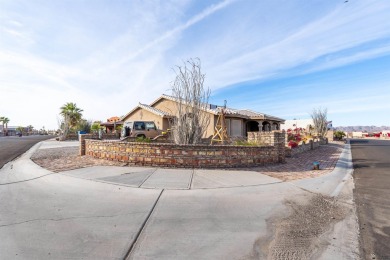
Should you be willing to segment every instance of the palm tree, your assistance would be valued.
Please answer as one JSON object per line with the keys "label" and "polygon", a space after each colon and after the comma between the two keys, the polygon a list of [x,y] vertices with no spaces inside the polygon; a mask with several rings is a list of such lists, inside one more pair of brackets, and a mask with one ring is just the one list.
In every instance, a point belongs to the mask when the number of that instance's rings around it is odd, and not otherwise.
{"label": "palm tree", "polygon": [[77,107],[76,103],[69,102],[60,107],[61,111],[60,113],[64,118],[68,118],[70,127],[73,127],[77,125],[77,124],[81,119],[83,110]]}
{"label": "palm tree", "polygon": [[[10,119],[6,117],[1,117],[0,121],[2,121],[3,125],[3,131],[5,136],[8,135],[8,124],[10,121]],[[4,127],[5,124],[5,129]]]}
{"label": "palm tree", "polygon": [[28,134],[32,134],[34,127],[31,125],[29,125],[26,127],[27,129]]}
{"label": "palm tree", "polygon": [[4,136],[5,136],[4,127],[4,121],[3,121],[5,117],[1,116],[0,118],[0,122],[1,122],[3,126],[2,127],[2,131]]}
{"label": "palm tree", "polygon": [[25,128],[21,126],[20,126],[15,129],[20,133],[19,136],[22,136],[24,134],[25,130]]}

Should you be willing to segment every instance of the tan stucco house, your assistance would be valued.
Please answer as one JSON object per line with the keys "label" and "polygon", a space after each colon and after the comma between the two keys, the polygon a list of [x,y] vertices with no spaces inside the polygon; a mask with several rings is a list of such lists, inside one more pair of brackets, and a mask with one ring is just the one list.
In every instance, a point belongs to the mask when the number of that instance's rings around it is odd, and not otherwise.
{"label": "tan stucco house", "polygon": [[[229,136],[243,137],[247,136],[247,132],[280,130],[281,124],[283,124],[285,120],[280,118],[246,109],[241,109],[225,108],[225,115],[227,127],[227,132]],[[154,121],[158,129],[165,131],[170,128],[170,119],[177,115],[176,98],[168,95],[163,94],[157,99],[149,105],[140,103],[134,108],[119,120],[125,123],[131,121]],[[214,129],[221,107],[209,104],[205,112],[210,116],[210,123],[204,137],[213,136]]]}

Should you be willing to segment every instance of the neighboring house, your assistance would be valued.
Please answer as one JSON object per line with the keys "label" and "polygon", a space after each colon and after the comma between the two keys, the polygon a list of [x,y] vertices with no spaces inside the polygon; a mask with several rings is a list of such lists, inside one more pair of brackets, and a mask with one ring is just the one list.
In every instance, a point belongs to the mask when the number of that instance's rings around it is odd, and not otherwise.
{"label": "neighboring house", "polygon": [[[285,130],[299,128],[303,128],[308,130],[310,125],[311,126],[314,127],[314,124],[313,119],[309,118],[311,119],[301,119],[285,120],[284,124],[281,126],[281,130]],[[332,121],[328,121],[328,129],[332,129],[333,128],[332,123]]]}
{"label": "neighboring house", "polygon": [[101,123],[100,125],[105,127],[106,129],[106,133],[113,132],[116,128],[116,127],[124,125],[123,124],[119,117],[115,116],[108,119],[107,118],[107,122]]}
{"label": "neighboring house", "polygon": [[[311,132],[309,133],[315,134],[314,128],[314,124],[313,119],[295,119],[291,120],[285,120],[285,123],[282,125],[281,130],[285,130],[286,131],[289,129],[303,128],[307,132]],[[328,130],[325,137],[329,138],[327,139],[329,140],[333,140],[334,136],[333,126],[332,125],[332,121],[328,121]],[[311,125],[312,129],[309,129]]]}
{"label": "neighboring house", "polygon": [[[284,119],[246,109],[239,109],[225,108],[225,114],[228,136],[245,137],[248,131],[265,131],[280,130],[280,126],[284,123]],[[177,98],[164,94],[149,105],[140,103],[134,108],[120,119],[122,122],[139,121],[154,121],[158,129],[165,131],[170,128],[172,118],[177,116]],[[205,111],[209,116],[210,122],[205,134],[205,137],[209,137],[213,135],[219,112],[222,108],[215,105],[210,104]]]}
{"label": "neighboring house", "polygon": [[4,136],[6,130],[8,136],[15,136],[17,132],[17,130],[15,130],[19,127],[13,126],[9,126],[5,129],[2,128],[2,126],[0,126],[0,136]]}
{"label": "neighboring house", "polygon": [[281,130],[285,130],[287,131],[289,129],[301,128],[308,129],[310,125],[313,126],[314,126],[313,121],[312,119],[295,119],[293,120],[285,120],[285,123],[281,126]]}

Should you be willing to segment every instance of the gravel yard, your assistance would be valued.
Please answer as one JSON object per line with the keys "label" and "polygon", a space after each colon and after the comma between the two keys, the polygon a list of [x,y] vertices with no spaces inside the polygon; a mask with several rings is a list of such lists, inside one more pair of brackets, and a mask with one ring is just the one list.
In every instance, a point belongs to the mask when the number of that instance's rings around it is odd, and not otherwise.
{"label": "gravel yard", "polygon": [[31,158],[35,163],[44,168],[54,172],[58,172],[70,170],[87,167],[94,166],[125,166],[126,164],[119,162],[111,161],[100,159],[96,159],[89,156],[78,156],[79,151],[79,147],[62,147],[60,148],[54,148],[40,149],[35,152]]}

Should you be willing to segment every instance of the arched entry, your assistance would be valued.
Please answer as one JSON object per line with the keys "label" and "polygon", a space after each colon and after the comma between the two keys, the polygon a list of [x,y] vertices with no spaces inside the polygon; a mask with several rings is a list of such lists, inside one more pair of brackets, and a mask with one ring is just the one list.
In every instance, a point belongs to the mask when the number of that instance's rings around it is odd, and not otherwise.
{"label": "arched entry", "polygon": [[258,132],[259,130],[259,123],[256,121],[248,121],[247,124],[247,132]]}
{"label": "arched entry", "polygon": [[272,130],[281,130],[279,128],[279,124],[277,123],[273,123],[272,126]]}
{"label": "arched entry", "polygon": [[262,124],[262,131],[271,131],[271,125],[268,121],[264,121]]}

